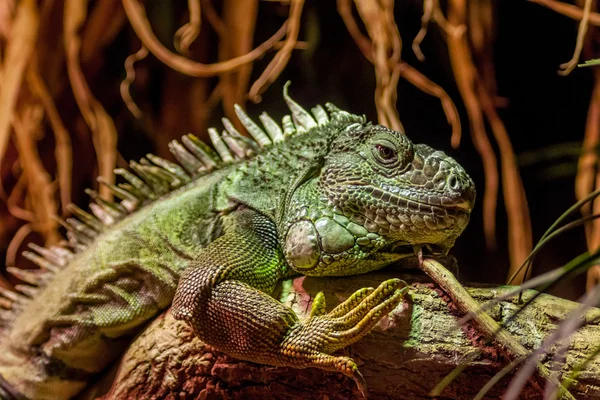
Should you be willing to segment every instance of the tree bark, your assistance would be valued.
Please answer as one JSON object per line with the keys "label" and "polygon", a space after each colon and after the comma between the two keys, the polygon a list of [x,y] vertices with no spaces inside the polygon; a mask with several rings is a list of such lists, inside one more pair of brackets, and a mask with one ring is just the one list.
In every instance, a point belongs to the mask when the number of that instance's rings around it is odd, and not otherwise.
{"label": "tree bark", "polygon": [[[321,290],[325,293],[329,310],[362,287],[375,287],[384,280],[394,276],[404,278],[412,287],[403,302],[376,326],[371,333],[343,351],[356,361],[368,384],[370,399],[430,399],[429,393],[440,381],[462,363],[465,367],[437,398],[470,399],[498,372],[511,361],[504,358],[494,342],[484,337],[470,324],[457,327],[460,312],[444,293],[422,276],[411,276],[388,270],[368,275],[344,278],[317,278],[303,277],[283,282],[278,298],[293,308],[301,318],[308,315],[312,298]],[[235,360],[211,348],[196,338],[186,324],[175,320],[168,310],[149,325],[134,341],[118,365],[89,391],[84,398],[127,399],[193,399],[197,398],[262,399],[358,399],[362,397],[352,380],[339,374],[313,369],[276,368]],[[542,295],[512,321],[507,320],[519,307],[516,300],[501,302],[488,313],[499,322],[528,350],[538,349],[544,338],[579,304],[548,295]],[[545,362],[548,368],[564,373],[569,371],[600,345],[600,309],[593,309],[584,316],[589,323],[572,336],[565,363],[556,363],[548,356]],[[579,376],[579,382],[571,386],[571,393],[578,399],[600,399],[600,356],[596,356]],[[506,286],[498,288],[467,287],[468,292],[479,302],[484,302],[511,288]],[[542,398],[539,388],[545,385],[536,378],[521,393],[522,400]],[[513,375],[508,375],[492,388],[485,398],[496,399],[502,395]],[[525,292],[524,300],[536,292]]]}

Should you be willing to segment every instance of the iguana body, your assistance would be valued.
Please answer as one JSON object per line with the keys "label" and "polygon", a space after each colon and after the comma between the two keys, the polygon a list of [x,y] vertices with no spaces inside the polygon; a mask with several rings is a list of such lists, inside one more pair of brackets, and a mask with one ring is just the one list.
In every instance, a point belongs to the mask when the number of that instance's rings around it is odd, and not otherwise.
{"label": "iguana body", "polygon": [[0,372],[4,394],[35,399],[66,399],[78,393],[93,376],[115,360],[142,325],[172,303],[175,317],[188,321],[197,335],[206,342],[235,357],[265,364],[337,370],[362,382],[353,360],[330,354],[358,340],[402,299],[401,281],[389,280],[376,289],[364,288],[327,315],[322,295],[315,300],[310,320],[300,322],[293,311],[269,296],[278,280],[296,273],[317,276],[362,274],[411,255],[413,247],[427,246],[434,251],[447,252],[466,225],[474,200],[473,182],[453,159],[424,145],[414,145],[402,134],[368,124],[363,118],[329,106],[329,116],[321,107],[313,108],[314,118],[283,93],[293,116],[284,118],[282,130],[269,116],[261,115],[265,133],[238,108],[240,119],[259,145],[239,136],[228,121],[224,121],[228,132],[220,136],[213,130],[209,130],[219,156],[190,136],[183,138],[188,151],[176,142],[171,148],[185,169],[156,158],[131,166],[142,180],[125,171],[119,171],[130,183],[112,190],[124,200],[119,205],[98,199],[91,206],[98,219],[75,208],[80,220],[69,220],[73,252],[64,248],[36,249],[39,255],[27,254],[44,268],[36,272],[11,271],[20,278],[37,286],[17,286],[18,293],[4,291],[10,311],[4,311],[4,325],[0,345]]}

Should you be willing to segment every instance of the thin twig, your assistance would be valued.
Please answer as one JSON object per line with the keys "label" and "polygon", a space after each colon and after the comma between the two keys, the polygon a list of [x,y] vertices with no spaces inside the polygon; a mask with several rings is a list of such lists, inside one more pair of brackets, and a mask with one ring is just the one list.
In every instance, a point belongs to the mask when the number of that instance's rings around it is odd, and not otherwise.
{"label": "thin twig", "polygon": [[201,0],[203,10],[203,14],[205,18],[210,25],[215,31],[219,37],[221,39],[227,36],[227,27],[223,21],[219,16],[212,5],[211,0]]}
{"label": "thin twig", "polygon": [[507,102],[507,100],[498,98],[496,94],[497,90],[496,76],[494,64],[494,47],[495,27],[493,5],[492,0],[484,0],[470,3],[467,23],[470,40],[471,48],[480,78],[486,91],[492,99],[495,107],[500,107],[503,102]]}
{"label": "thin twig", "polygon": [[466,31],[466,25],[463,23],[455,25],[455,24],[449,22],[446,18],[439,4],[439,0],[435,0],[433,12],[433,19],[437,24],[448,36],[457,37],[461,37]]}
{"label": "thin twig", "polygon": [[337,0],[337,9],[344,22],[349,33],[355,42],[365,58],[373,63],[371,43],[369,39],[364,35],[362,33],[352,13],[352,0]]}
{"label": "thin twig", "polygon": [[[305,41],[297,41],[294,46],[294,50],[308,50],[311,48],[311,44]],[[274,45],[273,48],[274,50],[278,50],[282,49],[285,45],[285,41],[281,41]]]}
{"label": "thin twig", "polygon": [[577,38],[574,53],[570,61],[567,62],[560,65],[560,69],[558,72],[559,75],[564,76],[568,75],[576,67],[580,57],[583,45],[588,28],[592,4],[592,0],[585,0],[585,4],[583,10],[583,16],[581,20],[579,25]]}
{"label": "thin twig", "polygon": [[[442,104],[443,109],[447,119],[452,128],[451,144],[455,148],[459,147],[461,135],[461,124],[455,104],[443,89],[405,62],[401,62],[393,69],[392,76],[392,82],[384,92],[384,96],[395,96],[395,90],[389,90],[397,86],[397,79],[401,76],[424,92],[439,98]],[[350,0],[338,0],[338,11],[342,17],[350,34],[363,54],[373,64],[372,47],[370,40],[361,33],[353,16],[352,13]],[[436,4],[439,7],[436,0],[433,0],[432,7]],[[395,104],[395,97],[393,97],[391,102]],[[395,79],[396,83],[392,83]]]}
{"label": "thin twig", "polygon": [[[495,108],[486,90],[478,79],[476,83],[478,96],[483,110],[499,148],[501,160],[503,192],[508,221],[509,238],[510,274],[519,267],[530,253],[532,246],[531,224],[525,190],[519,172],[514,151],[508,133]],[[522,283],[526,276],[518,276],[514,279],[517,284]]]}
{"label": "thin twig", "polygon": [[[596,167],[598,160],[598,155],[596,151],[593,151],[600,143],[600,79],[596,79],[594,87],[588,108],[586,127],[583,142],[581,155],[578,161],[578,170],[575,181],[575,193],[578,200],[583,198],[594,190],[594,183],[596,175]],[[588,249],[592,247],[592,225],[586,225],[586,235],[588,242]],[[592,207],[590,203],[580,208],[584,216],[592,214]]]}
{"label": "thin twig", "polygon": [[142,119],[142,112],[133,99],[130,92],[130,85],[134,82],[136,73],[134,66],[135,62],[142,60],[148,55],[148,49],[142,45],[140,49],[126,58],[124,65],[126,73],[126,78],[120,83],[120,93],[123,100],[128,109],[136,119]]}
{"label": "thin twig", "polygon": [[15,217],[24,221],[30,222],[34,222],[36,219],[35,213],[29,210],[23,208],[19,205],[26,191],[27,185],[27,178],[25,173],[22,173],[19,177],[16,183],[12,189],[6,201],[6,207],[9,213]]}
{"label": "thin twig", "polygon": [[[486,133],[482,110],[474,86],[476,71],[471,55],[468,43],[463,29],[456,29],[447,36],[449,55],[454,76],[460,93],[466,108],[470,123],[470,130],[474,145],[482,159],[485,178],[485,185],[483,199],[483,215],[484,233],[488,248],[494,248],[496,244],[495,234],[496,226],[496,214],[499,180],[496,155],[488,137]],[[457,27],[464,27],[466,19],[465,3],[461,1],[450,0],[448,16],[451,25]]]}
{"label": "thin twig", "polygon": [[14,266],[16,261],[16,257],[18,256],[20,247],[28,235],[32,232],[31,223],[28,223],[21,226],[14,235],[11,240],[7,248],[6,253],[6,266]]}
{"label": "thin twig", "polygon": [[287,64],[298,37],[300,26],[300,20],[304,4],[304,0],[291,0],[290,4],[290,8],[288,21],[289,23],[286,35],[286,40],[284,46],[279,50],[258,79],[254,82],[249,91],[248,96],[252,102],[260,102],[260,96],[280,74]]}
{"label": "thin twig", "polygon": [[41,233],[47,244],[56,244],[60,239],[57,229],[57,224],[53,217],[57,214],[57,206],[55,200],[50,176],[44,167],[39,155],[34,138],[34,133],[39,130],[43,115],[43,110],[39,105],[31,102],[25,102],[19,115],[15,115],[12,122],[16,140],[15,140],[24,173],[27,179],[28,193],[31,203],[31,208],[36,218],[32,225],[32,229]]}
{"label": "thin twig", "polygon": [[587,272],[586,279],[586,291],[588,292],[592,290],[600,284],[600,265],[596,265],[591,267],[590,267]]}
{"label": "thin twig", "polygon": [[[227,34],[221,37],[219,41],[219,62],[246,54],[252,50],[259,5],[259,0],[223,0],[222,5],[222,18],[227,27]],[[243,131],[243,126],[235,116],[234,104],[244,105],[247,99],[247,95],[253,64],[248,63],[232,71],[219,75],[220,90],[222,97],[222,107],[225,114],[236,126],[239,130]]]}
{"label": "thin twig", "polygon": [[[567,17],[577,20],[582,20],[584,16],[584,11],[580,8],[574,5],[568,4],[561,2],[553,0],[527,0],[533,3],[539,4]],[[589,16],[589,22],[591,25],[600,26],[600,13],[595,12],[591,12]]]}
{"label": "thin twig", "polygon": [[145,13],[144,9],[138,0],[123,0],[123,5],[129,20],[135,32],[142,42],[154,56],[166,65],[179,72],[190,76],[199,77],[209,77],[233,70],[264,55],[269,50],[280,40],[286,35],[287,23],[284,23],[282,26],[273,36],[250,52],[242,56],[227,61],[211,64],[207,64],[199,63],[174,53],[170,51],[160,43],[158,39],[153,32]]}
{"label": "thin twig", "polygon": [[126,20],[124,11],[120,6],[120,0],[102,0],[104,1],[94,2],[89,16],[86,20],[81,32],[81,62],[85,65],[89,63],[93,57],[97,57],[102,54],[102,50],[114,42],[116,37],[121,31]]}
{"label": "thin twig", "polygon": [[452,128],[451,144],[453,148],[459,148],[461,137],[461,124],[457,109],[454,103],[445,90],[422,74],[417,70],[403,61],[400,65],[402,76],[408,81],[424,92],[437,97],[440,101],[448,122]]}
{"label": "thin twig", "polygon": [[[588,251],[593,252],[600,248],[600,220],[593,220],[592,222],[588,222],[585,226],[590,228],[586,230],[586,237],[588,244]],[[586,277],[586,290],[588,293],[595,289],[595,288],[600,282],[600,265],[594,265],[587,270]],[[600,201],[592,201],[592,214],[600,212]],[[595,187],[600,189],[600,172],[596,171],[596,182]],[[596,73],[596,83],[600,82],[598,78],[600,74]],[[600,126],[600,118],[596,118],[596,123]]]}
{"label": "thin twig", "polygon": [[[5,39],[9,37],[12,26],[17,0],[6,0],[1,2],[0,3],[0,37]],[[1,46],[0,50],[2,50]]]}
{"label": "thin twig", "polygon": [[200,120],[206,120],[210,119],[212,112],[222,98],[222,85],[220,81],[208,96],[202,105],[201,110],[198,110],[201,114]]}
{"label": "thin twig", "polygon": [[51,127],[55,137],[55,155],[57,166],[57,171],[62,213],[66,212],[66,207],[71,201],[72,175],[72,152],[70,136],[62,120],[51,95],[39,72],[38,61],[36,54],[34,54],[27,72],[27,82],[33,94],[38,97],[43,105]]}
{"label": "thin twig", "polygon": [[[584,138],[598,138],[600,129],[600,69],[596,69],[592,70],[594,79],[594,87],[588,111]],[[595,252],[600,246],[600,221],[596,221],[586,224],[586,236],[589,252]],[[586,290],[589,294],[600,282],[600,265],[594,265],[588,269],[586,279]],[[588,58],[592,58],[594,54],[593,44],[589,40],[583,50],[584,57]],[[595,188],[591,186],[590,191],[600,187],[600,171],[597,170],[599,164],[595,164],[592,168],[595,174]],[[592,213],[600,212],[600,201],[593,201],[591,206],[593,210]],[[591,38],[598,32],[598,28],[592,28]],[[598,161],[597,151],[594,151],[595,155],[594,162]],[[580,7],[583,0],[579,0],[575,3]],[[582,213],[584,216],[586,210],[582,209]],[[577,176],[579,176],[579,170]]]}
{"label": "thin twig", "polygon": [[[63,28],[65,49],[67,57],[67,70],[73,93],[79,108],[87,124],[91,131],[99,166],[99,175],[110,183],[114,183],[114,176],[113,172],[116,162],[116,151],[117,133],[112,119],[101,105],[93,96],[81,68],[79,59],[81,47],[81,40],[78,33],[85,20],[87,11],[87,2],[80,0],[67,0],[64,9],[64,24]],[[103,198],[110,199],[112,195],[109,188],[103,185],[100,189],[100,194]]]}
{"label": "thin twig", "polygon": [[[600,143],[600,69],[593,69],[594,86],[589,104],[583,143],[583,150],[579,158],[578,165],[578,169],[575,181],[575,194],[578,199],[584,198],[588,194],[600,187],[600,174],[597,168],[599,160],[597,148]],[[588,222],[585,226],[585,230],[587,246],[590,252],[595,252],[600,246],[600,221],[596,221]],[[600,281],[600,266],[596,265],[587,270],[586,289],[589,293]],[[581,213],[585,217],[600,211],[600,201],[597,200],[592,203],[588,204],[581,208]],[[589,42],[583,50],[584,54],[587,58],[593,57],[593,52],[592,43]],[[591,36],[593,37],[598,28],[592,28],[594,33]]]}
{"label": "thin twig", "polygon": [[457,307],[465,314],[476,314],[473,322],[481,331],[485,335],[489,338],[501,343],[504,351],[509,353],[506,355],[511,359],[521,357],[526,357],[529,353],[520,343],[516,341],[512,335],[500,327],[497,322],[484,312],[480,312],[480,306],[456,279],[453,274],[449,271],[441,264],[435,260],[425,258],[421,267],[424,272],[439,285]]}
{"label": "thin twig", "polygon": [[400,61],[402,42],[393,14],[393,0],[380,0],[376,1],[364,0],[354,0],[356,7],[371,40],[371,55],[375,69],[376,82],[375,95],[375,102],[377,110],[379,123],[398,131],[404,132],[396,107],[397,84],[401,73],[397,66]]}
{"label": "thin twig", "polygon": [[9,140],[11,123],[21,84],[28,63],[36,42],[39,26],[39,17],[35,0],[22,0],[19,4],[17,10],[12,26],[10,37],[5,51],[4,58],[0,72],[2,79],[2,83],[0,87],[0,159],[3,158]]}
{"label": "thin twig", "polygon": [[421,43],[427,34],[429,22],[431,21],[433,15],[434,7],[434,2],[437,0],[424,0],[423,5],[423,15],[421,19],[421,27],[419,31],[413,40],[412,44],[412,48],[415,55],[419,61],[425,61],[425,57],[423,53],[420,48]]}
{"label": "thin twig", "polygon": [[179,53],[188,55],[189,51],[189,47],[197,37],[200,32],[201,26],[201,8],[199,0],[188,0],[188,6],[190,18],[190,21],[177,30],[174,36],[174,46]]}

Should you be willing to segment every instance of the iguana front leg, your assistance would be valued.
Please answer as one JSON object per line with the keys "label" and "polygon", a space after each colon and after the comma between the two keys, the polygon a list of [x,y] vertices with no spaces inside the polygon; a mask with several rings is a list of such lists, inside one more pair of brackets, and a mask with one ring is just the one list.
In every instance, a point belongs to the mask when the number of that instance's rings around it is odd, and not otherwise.
{"label": "iguana front leg", "polygon": [[394,278],[381,284],[377,289],[366,288],[359,291],[328,314],[325,310],[324,296],[320,293],[315,299],[310,317],[302,323],[292,309],[282,304],[269,295],[273,290],[277,281],[285,275],[286,267],[278,241],[275,225],[265,216],[249,209],[234,213],[225,227],[223,235],[206,247],[192,265],[182,274],[172,307],[175,318],[187,321],[192,327],[196,335],[207,343],[236,358],[259,363],[278,366],[289,366],[298,368],[311,367],[340,372],[355,379],[361,391],[365,390],[364,382],[354,361],[348,357],[332,356],[332,352],[352,344],[370,331],[375,324],[401,301],[403,282]]}

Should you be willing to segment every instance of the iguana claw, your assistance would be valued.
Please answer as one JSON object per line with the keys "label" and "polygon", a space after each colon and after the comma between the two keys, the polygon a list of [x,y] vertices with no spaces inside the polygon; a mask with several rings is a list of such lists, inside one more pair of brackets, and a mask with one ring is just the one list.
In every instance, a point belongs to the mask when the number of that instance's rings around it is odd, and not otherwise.
{"label": "iguana claw", "polygon": [[404,293],[408,290],[406,283],[399,279],[391,279],[384,282],[377,288],[364,288],[356,292],[344,302],[336,307],[329,313],[325,314],[325,302],[324,295],[320,292],[315,298],[310,317],[290,330],[281,345],[281,353],[289,364],[300,367],[312,367],[339,372],[354,379],[360,391],[366,398],[366,384],[355,362],[349,357],[330,355],[332,353],[357,341],[364,336],[379,322],[381,318],[395,308],[400,302]]}

